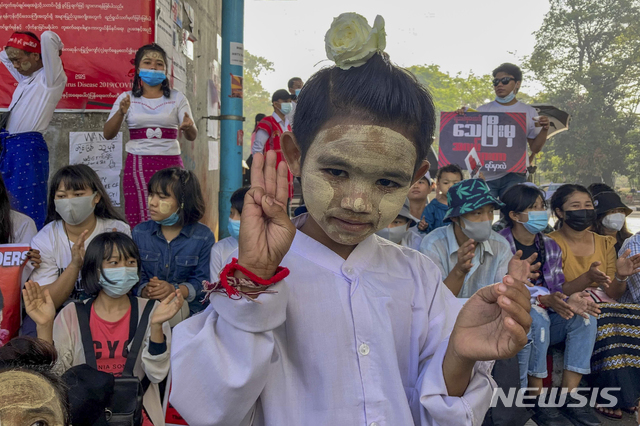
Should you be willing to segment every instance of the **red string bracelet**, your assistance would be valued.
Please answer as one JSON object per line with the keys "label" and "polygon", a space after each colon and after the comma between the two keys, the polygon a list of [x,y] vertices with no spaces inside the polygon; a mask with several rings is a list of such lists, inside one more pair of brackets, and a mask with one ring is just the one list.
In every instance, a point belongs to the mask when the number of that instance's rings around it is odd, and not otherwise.
{"label": "red string bracelet", "polygon": [[288,276],[290,272],[288,268],[282,267],[278,267],[273,277],[269,279],[264,279],[259,277],[247,269],[239,265],[237,258],[233,258],[231,262],[224,267],[219,276],[221,285],[225,290],[229,297],[239,295],[239,291],[228,283],[228,277],[231,277],[236,270],[241,272],[254,283],[263,286],[270,286],[280,281]]}

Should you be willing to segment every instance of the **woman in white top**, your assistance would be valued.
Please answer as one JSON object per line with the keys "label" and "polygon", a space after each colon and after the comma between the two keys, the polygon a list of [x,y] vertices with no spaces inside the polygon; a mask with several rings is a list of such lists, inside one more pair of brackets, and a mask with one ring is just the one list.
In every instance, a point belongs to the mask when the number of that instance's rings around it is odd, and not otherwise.
{"label": "woman in white top", "polygon": [[141,47],[137,52],[135,59],[135,72],[132,90],[121,94],[114,104],[108,120],[104,127],[104,136],[108,139],[115,137],[126,119],[131,139],[126,144],[127,157],[124,170],[123,185],[125,204],[125,215],[132,228],[144,221],[150,220],[147,203],[147,185],[150,179],[157,171],[170,167],[183,167],[180,145],[177,139],[181,129],[190,142],[197,138],[197,129],[191,117],[192,113],[187,98],[180,92],[170,88],[169,81],[165,73],[167,68],[166,52],[155,43]]}
{"label": "woman in white top", "polygon": [[[80,283],[80,272],[83,262],[85,244],[89,244],[94,237],[104,232],[118,231],[130,235],[130,228],[124,219],[114,208],[96,172],[86,165],[80,164],[63,167],[51,178],[48,200],[47,225],[32,239],[31,247],[40,251],[42,259],[41,266],[32,273],[30,279],[48,288],[57,309],[70,299],[83,299],[87,297]],[[31,320],[26,317],[23,326],[23,334],[35,335],[35,328]]]}

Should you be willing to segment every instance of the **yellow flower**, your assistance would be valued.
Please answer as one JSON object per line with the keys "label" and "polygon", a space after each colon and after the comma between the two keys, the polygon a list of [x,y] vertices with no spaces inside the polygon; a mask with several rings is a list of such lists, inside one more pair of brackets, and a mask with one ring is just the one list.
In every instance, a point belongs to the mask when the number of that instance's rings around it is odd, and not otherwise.
{"label": "yellow flower", "polygon": [[383,51],[386,46],[386,33],[384,29],[384,19],[379,15],[375,18],[373,29],[368,23],[365,17],[355,13],[344,13],[333,20],[332,24],[325,36],[325,45],[327,56],[330,60],[334,61],[338,67],[344,70],[363,65],[369,59],[377,52]]}

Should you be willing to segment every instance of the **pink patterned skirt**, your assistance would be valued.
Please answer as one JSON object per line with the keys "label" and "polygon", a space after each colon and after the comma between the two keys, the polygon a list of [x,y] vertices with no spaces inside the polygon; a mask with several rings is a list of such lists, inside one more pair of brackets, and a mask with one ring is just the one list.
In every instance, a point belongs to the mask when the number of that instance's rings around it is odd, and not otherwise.
{"label": "pink patterned skirt", "polygon": [[148,190],[147,185],[153,175],[160,170],[171,167],[179,167],[183,168],[183,162],[180,155],[167,156],[161,155],[136,155],[127,153],[124,170],[123,181],[123,187],[125,207],[125,215],[132,230],[138,224],[145,221],[150,220],[147,202],[148,196]]}

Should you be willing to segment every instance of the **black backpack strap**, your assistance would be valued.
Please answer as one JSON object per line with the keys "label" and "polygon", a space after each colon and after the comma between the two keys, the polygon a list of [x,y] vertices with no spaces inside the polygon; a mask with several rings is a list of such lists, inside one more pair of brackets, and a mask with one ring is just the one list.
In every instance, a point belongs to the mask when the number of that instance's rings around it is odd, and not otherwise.
{"label": "black backpack strap", "polygon": [[130,318],[129,333],[128,342],[133,342],[138,324],[138,308],[139,310],[137,298],[135,296],[129,295],[130,302],[131,308]]}
{"label": "black backpack strap", "polygon": [[[122,375],[124,377],[129,377],[133,376],[133,370],[142,346],[146,333],[149,321],[150,314],[155,304],[155,300],[148,300],[138,323],[137,326],[134,338],[127,356],[127,360]],[[138,303],[136,299],[135,304]],[[133,308],[133,301],[132,306]]]}
{"label": "black backpack strap", "polygon": [[95,353],[90,326],[90,317],[91,307],[95,299],[91,299],[85,303],[81,301],[75,302],[79,326],[81,334],[82,342],[86,360],[86,364],[96,369],[97,369],[97,363]]}

